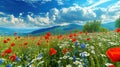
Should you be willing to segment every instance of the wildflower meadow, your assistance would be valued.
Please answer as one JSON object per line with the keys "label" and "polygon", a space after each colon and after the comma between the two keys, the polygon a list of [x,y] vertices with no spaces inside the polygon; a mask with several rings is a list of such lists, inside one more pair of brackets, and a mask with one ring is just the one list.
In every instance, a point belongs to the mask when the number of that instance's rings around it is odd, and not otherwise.
{"label": "wildflower meadow", "polygon": [[17,36],[17,34],[15,31],[14,36],[0,36],[0,54],[1,52],[0,59],[0,67],[120,67],[120,63],[118,62],[120,59],[120,50],[119,46],[120,38],[120,31],[118,28],[116,31],[106,32],[90,33],[84,32],[72,33],[61,35],[51,35],[53,34],[49,32],[42,36]]}

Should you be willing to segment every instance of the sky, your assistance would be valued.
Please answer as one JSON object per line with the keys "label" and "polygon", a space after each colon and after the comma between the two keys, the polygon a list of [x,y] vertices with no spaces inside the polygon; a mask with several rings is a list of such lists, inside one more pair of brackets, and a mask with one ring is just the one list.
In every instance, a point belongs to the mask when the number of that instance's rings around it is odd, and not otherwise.
{"label": "sky", "polygon": [[0,27],[13,27],[17,28],[18,27],[22,28],[39,27],[50,27],[50,26],[62,24],[63,25],[69,23],[76,23],[81,25],[85,24],[86,21],[99,20],[103,21],[102,22],[102,23],[106,23],[113,22],[119,17],[120,13],[120,0],[0,0]]}

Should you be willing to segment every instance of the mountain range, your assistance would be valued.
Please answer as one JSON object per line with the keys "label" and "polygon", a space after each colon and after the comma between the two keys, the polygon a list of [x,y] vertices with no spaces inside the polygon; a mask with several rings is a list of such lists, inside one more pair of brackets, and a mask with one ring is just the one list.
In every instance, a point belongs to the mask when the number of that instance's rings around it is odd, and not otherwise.
{"label": "mountain range", "polygon": [[[32,28],[28,29],[30,28],[26,29],[22,28],[23,29],[17,28],[8,28],[0,27],[0,35],[13,35],[14,32],[20,33],[17,35],[29,35],[27,34],[32,35],[37,35],[44,34],[48,32],[51,32],[53,34],[63,34],[71,32],[69,31],[80,30],[78,31],[82,30],[83,25],[75,24],[68,24],[66,25],[58,25],[46,28],[41,28],[43,29],[39,28],[41,29],[37,28],[33,29]],[[108,29],[109,30],[115,30],[115,23],[113,22],[109,22],[111,23],[107,23],[101,24],[101,26]]]}

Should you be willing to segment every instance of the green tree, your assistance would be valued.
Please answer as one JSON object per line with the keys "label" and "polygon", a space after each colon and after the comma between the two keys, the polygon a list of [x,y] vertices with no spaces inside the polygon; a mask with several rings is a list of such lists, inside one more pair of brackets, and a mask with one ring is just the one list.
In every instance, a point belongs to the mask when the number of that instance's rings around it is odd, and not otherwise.
{"label": "green tree", "polygon": [[99,31],[101,27],[101,21],[93,20],[95,21],[90,21],[86,22],[86,23],[83,27],[83,31],[86,32],[99,32]]}
{"label": "green tree", "polygon": [[119,17],[115,22],[115,24],[116,28],[120,28],[120,15]]}

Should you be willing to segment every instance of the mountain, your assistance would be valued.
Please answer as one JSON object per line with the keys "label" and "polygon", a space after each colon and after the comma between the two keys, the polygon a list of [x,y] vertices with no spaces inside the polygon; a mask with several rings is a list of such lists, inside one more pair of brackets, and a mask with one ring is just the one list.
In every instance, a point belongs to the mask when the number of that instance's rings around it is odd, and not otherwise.
{"label": "mountain", "polygon": [[28,28],[30,29],[26,28],[12,28],[0,27],[0,35],[6,36],[7,35],[13,35],[14,32],[17,32],[19,36],[20,35],[23,35],[23,33],[28,33],[37,29]]}
{"label": "mountain", "polygon": [[28,34],[35,34],[44,32],[52,30],[60,27],[61,26],[52,26],[54,27],[45,28],[36,30]]}
{"label": "mountain", "polygon": [[53,34],[63,34],[67,33],[71,31],[74,31],[75,29],[78,30],[82,30],[82,25],[74,24],[70,24],[66,25],[60,25],[47,28],[41,29],[36,30],[30,33],[27,34],[35,35],[46,34],[44,33],[51,32]]}
{"label": "mountain", "polygon": [[101,26],[108,29],[109,30],[115,30],[116,29],[115,26],[115,22],[110,22],[108,23],[102,24]]}
{"label": "mountain", "polygon": [[14,33],[14,31],[13,30],[8,28],[0,27],[0,35],[10,35]]}
{"label": "mountain", "polygon": [[[8,35],[13,35],[14,31],[15,32],[19,33],[17,34],[22,36],[25,35],[23,36],[30,35],[40,35],[44,34],[48,32],[51,32],[53,34],[63,34],[70,33],[70,31],[78,30],[78,31],[82,30],[83,26],[84,25],[74,24],[64,24],[66,25],[62,24],[64,25],[57,25],[52,27],[44,28],[40,29],[42,28],[8,28],[0,27],[0,35],[5,35],[3,36]],[[101,26],[110,30],[115,30],[115,23],[113,22],[109,22],[111,23],[105,23],[101,25]]]}
{"label": "mountain", "polygon": [[[35,35],[46,34],[44,33],[51,32],[53,34],[65,34],[71,32],[69,31],[74,31],[75,29],[80,31],[81,29],[82,31],[83,25],[75,24],[69,24],[65,25],[60,25],[47,28],[39,29],[34,31],[30,33],[27,34]],[[108,29],[109,30],[115,30],[115,23],[113,22],[109,22],[111,23],[107,23],[101,24],[101,26]]]}

